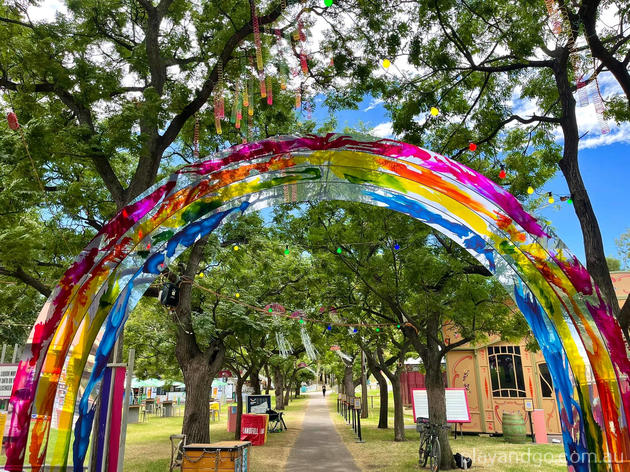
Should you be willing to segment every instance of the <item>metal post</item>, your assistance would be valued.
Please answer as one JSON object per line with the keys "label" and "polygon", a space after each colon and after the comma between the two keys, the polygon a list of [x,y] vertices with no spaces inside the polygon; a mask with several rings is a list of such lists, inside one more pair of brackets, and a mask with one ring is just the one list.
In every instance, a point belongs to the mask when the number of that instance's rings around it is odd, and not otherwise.
{"label": "metal post", "polygon": [[123,468],[125,448],[126,436],[128,420],[128,413],[132,389],[131,388],[134,368],[135,360],[135,349],[130,348],[128,353],[127,372],[124,399],[123,404],[122,423],[119,450],[119,454],[117,471],[121,472]]}
{"label": "metal post", "polygon": [[532,437],[532,443],[535,443],[535,436],[533,427],[532,416],[531,411],[528,411],[529,420],[531,433]]}
{"label": "metal post", "polygon": [[15,344],[14,347],[12,359],[12,363],[15,364],[17,359],[17,354],[19,346],[18,344]]}
{"label": "metal post", "polygon": [[362,437],[361,425],[360,418],[361,415],[358,415],[357,426],[358,442],[362,443],[363,442]]}

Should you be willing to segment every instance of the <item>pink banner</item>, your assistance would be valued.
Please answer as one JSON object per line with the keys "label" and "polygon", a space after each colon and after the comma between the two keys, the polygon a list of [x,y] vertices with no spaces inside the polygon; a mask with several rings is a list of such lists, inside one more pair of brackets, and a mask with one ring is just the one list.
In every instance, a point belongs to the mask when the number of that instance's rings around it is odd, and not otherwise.
{"label": "pink banner", "polygon": [[126,367],[116,367],[115,372],[113,394],[112,402],[110,434],[108,472],[117,472],[121,427],[122,410],[126,373]]}

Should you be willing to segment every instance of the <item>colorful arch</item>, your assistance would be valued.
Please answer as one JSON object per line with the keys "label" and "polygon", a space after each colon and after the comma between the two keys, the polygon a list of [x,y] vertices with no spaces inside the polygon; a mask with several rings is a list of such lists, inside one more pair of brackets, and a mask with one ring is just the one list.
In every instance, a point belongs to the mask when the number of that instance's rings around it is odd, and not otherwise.
{"label": "colorful arch", "polygon": [[[9,433],[6,470],[21,470],[26,463],[37,470],[44,464],[52,470],[67,469],[75,409],[78,400],[78,419],[74,427],[73,462],[76,471],[83,464],[93,424],[92,398],[101,380],[110,353],[130,311],[163,268],[202,236],[213,231],[229,218],[284,202],[334,200],[365,202],[398,211],[431,225],[464,247],[492,272],[506,288],[526,318],[542,350],[554,380],[568,468],[575,471],[621,471],[630,453],[630,435],[627,419],[630,415],[629,361],[621,331],[592,278],[561,241],[524,210],[518,201],[494,182],[455,161],[409,144],[387,140],[369,142],[346,136],[330,134],[326,136],[282,137],[233,147],[201,163],[186,166],[144,193],[107,223],[66,272],[41,311],[21,359],[10,402],[13,411]],[[85,369],[91,349],[94,355],[91,371]]]}

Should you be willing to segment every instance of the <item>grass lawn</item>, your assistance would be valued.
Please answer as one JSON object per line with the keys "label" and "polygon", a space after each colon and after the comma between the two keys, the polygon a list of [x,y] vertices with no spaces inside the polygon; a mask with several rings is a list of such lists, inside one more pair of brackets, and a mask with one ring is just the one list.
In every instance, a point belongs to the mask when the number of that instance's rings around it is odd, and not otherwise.
{"label": "grass lawn", "polygon": [[[393,399],[390,398],[389,430],[377,430],[378,418],[378,400],[374,401],[374,409],[370,409],[370,417],[361,420],[364,443],[356,443],[357,438],[352,429],[336,411],[336,393],[329,396],[329,405],[337,429],[356,462],[362,471],[397,472],[407,472],[421,470],[418,465],[418,452],[419,434],[413,429],[405,430],[406,442],[393,442]],[[518,445],[505,443],[502,437],[465,436],[451,441],[451,447],[454,453],[459,452],[473,459],[473,469],[489,472],[528,472],[534,470],[538,472],[567,472],[563,446],[559,444],[538,445],[530,443]],[[412,411],[408,408],[405,412],[405,424],[413,424]]]}
{"label": "grass lawn", "polygon": [[[170,460],[170,434],[180,434],[183,416],[164,418],[151,416],[146,423],[132,424],[128,426],[124,466],[124,472],[145,472],[168,471]],[[289,405],[284,411],[285,421],[289,429],[281,433],[268,434],[268,439],[266,445],[253,448],[251,455],[251,461],[250,472],[267,472],[273,470],[283,470],[290,451],[302,427],[306,402],[306,398],[302,397],[291,401]],[[227,409],[223,406],[220,420],[212,422],[210,427],[211,442],[234,439],[234,433],[227,433]]]}
{"label": "grass lawn", "polygon": [[[149,415],[147,421],[141,423],[128,425],[124,465],[124,472],[163,472],[169,470],[171,450],[170,435],[181,433],[183,416],[178,416],[166,418]],[[307,399],[303,396],[301,398],[292,400],[289,406],[283,411],[288,430],[281,433],[268,434],[267,443],[263,446],[253,447],[250,458],[250,472],[268,472],[274,470],[283,470],[292,447],[302,427]],[[222,405],[221,418],[217,421],[211,421],[210,428],[211,442],[226,440],[234,440],[234,433],[227,433],[227,408]],[[0,457],[0,466],[5,463],[6,457],[3,453]],[[182,406],[180,414],[184,414]],[[70,451],[70,462],[72,455]]]}

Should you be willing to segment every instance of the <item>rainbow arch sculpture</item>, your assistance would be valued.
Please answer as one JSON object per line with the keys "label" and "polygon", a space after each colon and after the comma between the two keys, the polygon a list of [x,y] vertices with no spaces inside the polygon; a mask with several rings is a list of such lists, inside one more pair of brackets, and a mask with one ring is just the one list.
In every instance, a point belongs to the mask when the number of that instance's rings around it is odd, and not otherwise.
{"label": "rainbow arch sculpture", "polygon": [[[525,316],[542,350],[554,382],[569,471],[628,471],[630,448],[630,387],[628,379],[630,365],[622,333],[590,275],[560,240],[523,209],[520,203],[500,186],[459,163],[415,146],[390,140],[364,141],[348,136],[330,134],[326,136],[282,137],[236,146],[199,163],[184,167],[142,194],[107,223],[67,270],[41,311],[24,350],[13,387],[6,470],[17,471],[29,466],[38,471],[45,464],[48,470],[82,469],[93,421],[92,402],[115,342],[131,310],[162,269],[201,237],[216,229],[229,218],[284,202],[334,200],[362,202],[389,208],[424,222],[462,245],[498,278]],[[84,370],[91,350],[94,364],[90,372]],[[68,466],[71,442],[74,466]]]}

